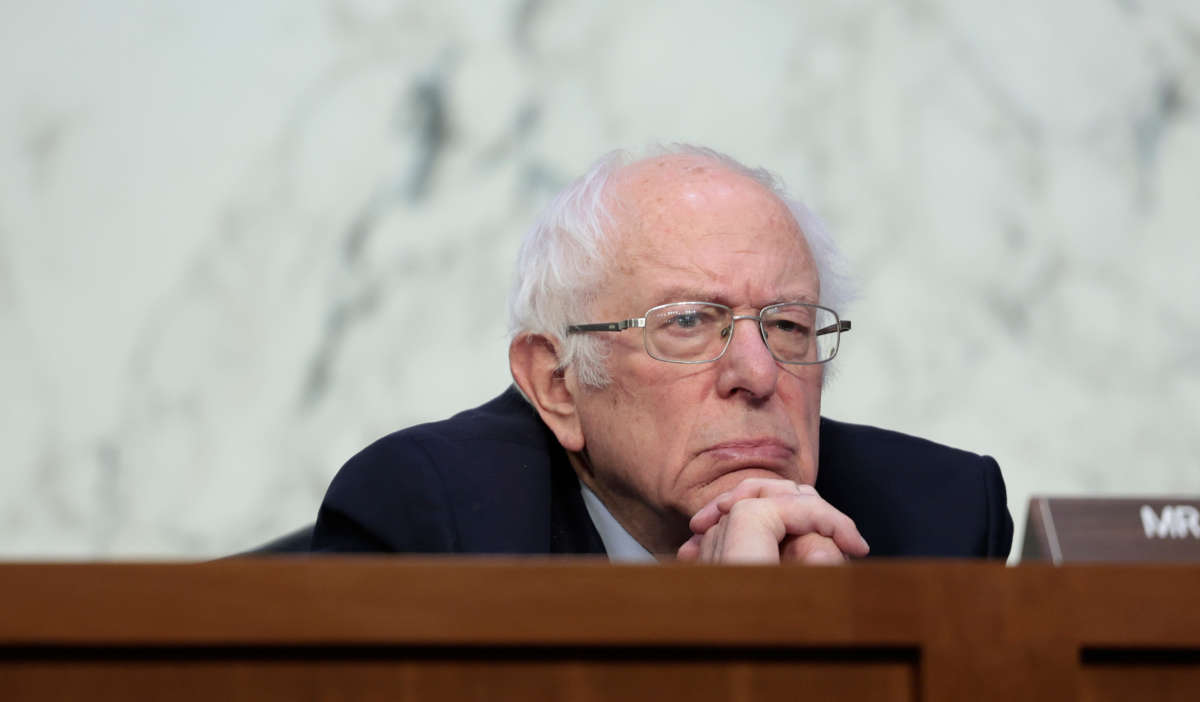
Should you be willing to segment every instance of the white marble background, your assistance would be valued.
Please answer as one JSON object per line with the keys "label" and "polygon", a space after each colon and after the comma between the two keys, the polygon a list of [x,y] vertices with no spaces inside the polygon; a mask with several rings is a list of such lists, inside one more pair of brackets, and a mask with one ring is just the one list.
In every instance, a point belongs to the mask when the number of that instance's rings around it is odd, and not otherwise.
{"label": "white marble background", "polygon": [[329,479],[348,455],[382,433],[479,403],[506,386],[503,299],[518,238],[548,194],[609,147],[678,140],[708,144],[775,170],[828,220],[856,268],[862,294],[824,410],[832,417],[892,427],[998,457],[1018,523],[1030,493],[1200,493],[1200,321],[1195,270],[1200,266],[1200,2],[1131,0],[731,2],[472,2],[58,0],[0,6],[0,558],[204,557],[238,551],[311,520]]}

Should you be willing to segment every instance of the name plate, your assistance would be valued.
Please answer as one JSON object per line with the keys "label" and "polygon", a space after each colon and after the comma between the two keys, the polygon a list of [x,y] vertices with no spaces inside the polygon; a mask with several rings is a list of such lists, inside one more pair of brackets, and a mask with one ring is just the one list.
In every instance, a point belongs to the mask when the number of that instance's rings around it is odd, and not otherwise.
{"label": "name plate", "polygon": [[1081,498],[1036,496],[1030,499],[1021,561],[1084,562],[1200,562],[1200,497],[1150,498]]}

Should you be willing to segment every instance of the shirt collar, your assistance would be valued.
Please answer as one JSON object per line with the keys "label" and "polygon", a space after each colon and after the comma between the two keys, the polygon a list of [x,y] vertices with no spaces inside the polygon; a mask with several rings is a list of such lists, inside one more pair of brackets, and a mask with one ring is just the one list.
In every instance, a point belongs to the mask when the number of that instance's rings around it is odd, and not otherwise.
{"label": "shirt collar", "polygon": [[626,563],[652,563],[658,561],[653,555],[626,531],[596,495],[580,480],[580,486],[586,509],[603,543],[610,561]]}

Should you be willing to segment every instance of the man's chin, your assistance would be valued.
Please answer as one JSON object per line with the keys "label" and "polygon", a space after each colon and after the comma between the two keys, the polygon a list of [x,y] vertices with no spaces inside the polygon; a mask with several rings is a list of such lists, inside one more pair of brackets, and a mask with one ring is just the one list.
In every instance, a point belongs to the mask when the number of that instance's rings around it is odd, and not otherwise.
{"label": "man's chin", "polygon": [[723,493],[731,491],[744,481],[751,478],[758,478],[774,480],[787,480],[795,482],[799,482],[798,476],[791,474],[791,471],[784,471],[780,469],[761,466],[746,466],[731,469],[723,472],[699,490],[699,504],[694,505],[693,513],[698,510]]}

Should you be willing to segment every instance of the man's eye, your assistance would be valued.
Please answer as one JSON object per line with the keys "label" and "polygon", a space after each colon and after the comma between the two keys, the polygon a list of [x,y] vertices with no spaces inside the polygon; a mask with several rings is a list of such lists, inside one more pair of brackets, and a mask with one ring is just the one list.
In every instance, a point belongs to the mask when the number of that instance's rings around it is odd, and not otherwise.
{"label": "man's eye", "polygon": [[719,315],[709,310],[699,309],[677,311],[666,318],[662,323],[662,327],[676,331],[700,331],[711,327],[719,321]]}
{"label": "man's eye", "polygon": [[808,326],[789,320],[775,320],[771,325],[774,329],[788,334],[807,335],[810,330]]}

